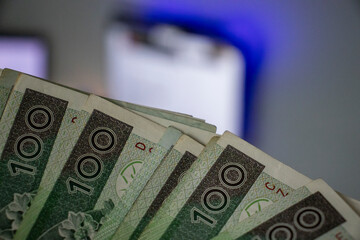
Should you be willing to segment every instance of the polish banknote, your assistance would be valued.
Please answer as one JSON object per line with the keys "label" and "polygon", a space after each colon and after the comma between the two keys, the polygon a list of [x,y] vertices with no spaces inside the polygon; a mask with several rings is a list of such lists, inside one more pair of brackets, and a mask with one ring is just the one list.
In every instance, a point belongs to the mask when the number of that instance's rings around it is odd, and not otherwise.
{"label": "polish banknote", "polygon": [[[0,197],[0,239],[92,239],[185,239],[209,239],[217,235],[224,236],[254,218],[258,224],[246,225],[255,228],[264,220],[257,217],[261,213],[280,213],[279,206],[291,206],[291,199],[301,200],[311,194],[296,194],[310,185],[311,180],[268,156],[249,144],[228,132],[219,137],[215,135],[216,127],[190,115],[163,110],[110,99],[105,99],[8,69],[0,70],[0,154]],[[316,235],[322,239],[334,238],[339,239],[357,239],[351,229],[336,235]],[[354,210],[360,212],[360,206],[358,201],[339,194]],[[274,238],[288,237],[288,232],[276,229]],[[255,239],[262,239],[260,235],[248,235]],[[195,141],[182,133],[187,134],[199,142]],[[206,144],[205,150],[201,144]]]}
{"label": "polish banknote", "polygon": [[[181,179],[183,175],[190,167],[202,150],[204,146],[185,135],[183,135],[179,140],[165,159],[161,163],[152,176],[146,185],[129,212],[121,223],[112,239],[137,239],[140,234],[157,211],[161,207],[162,203]],[[101,229],[96,237],[99,239],[106,239],[101,234]]]}
{"label": "polish banknote", "polygon": [[2,116],[0,124],[0,150],[1,154],[0,165],[0,238],[7,239],[11,239],[18,228],[25,213],[37,191],[56,140],[57,135],[61,127],[74,113],[78,113],[87,99],[87,95],[69,90],[65,88],[54,87],[54,85],[45,82],[31,81],[23,81],[19,80],[13,89]]}
{"label": "polish banknote", "polygon": [[342,239],[353,240],[360,239],[360,217],[343,201],[344,200],[322,180],[316,180],[293,192],[285,199],[273,204],[271,208],[268,208],[261,212],[251,217],[219,234],[214,240],[227,240],[234,239],[245,240],[286,239],[293,240],[298,239],[315,240]]}
{"label": "polish banknote", "polygon": [[187,117],[183,117],[179,118],[177,114],[172,113],[172,114],[161,112],[152,109],[146,108],[141,108],[137,105],[129,104],[123,104],[125,103],[120,101],[114,100],[110,100],[120,106],[123,106],[128,109],[135,112],[137,114],[142,116],[163,126],[167,127],[172,126],[180,130],[185,134],[189,136],[202,144],[206,144],[210,139],[216,135],[216,127],[213,125],[196,120],[190,119]]}
{"label": "polish banknote", "polygon": [[6,69],[2,69],[4,70],[1,70],[0,79],[0,117],[1,117],[5,108],[8,98],[17,79],[20,73],[18,72]]}
{"label": "polish banknote", "polygon": [[[38,193],[31,207],[25,216],[21,227],[16,234],[15,239],[35,239],[39,238],[52,239],[70,238],[78,234],[85,238],[92,237],[124,194],[133,179],[134,174],[148,161],[156,163],[160,161],[174,142],[181,136],[181,132],[173,128],[167,129],[103,99],[94,95],[90,95],[83,107],[81,114],[77,115],[77,133],[73,134],[65,129],[59,131],[58,142],[50,156],[47,170],[42,179]],[[75,225],[81,220],[81,225]],[[85,230],[81,227],[85,225]]]}
{"label": "polish banknote", "polygon": [[338,194],[350,207],[360,216],[360,201],[344,195],[345,194],[343,194],[339,192],[337,192]]}
{"label": "polish banknote", "polygon": [[160,238],[169,239],[208,239],[217,235],[226,225],[230,226],[254,214],[263,208],[285,197],[295,189],[309,183],[310,179],[297,172],[289,167],[274,159],[237,137],[229,132],[225,132],[215,143],[207,145],[199,157],[199,161],[196,161],[164,202],[161,208],[141,235],[139,239],[156,239]]}
{"label": "polish banknote", "polygon": [[[32,110],[32,114],[24,115],[19,114],[27,109],[35,108],[37,102],[41,102],[45,107],[51,103],[52,108],[60,106],[54,99],[59,98],[70,102],[69,106],[76,106],[65,110],[66,114],[62,117],[68,121],[62,123],[62,128],[69,137],[63,137],[60,144],[65,147],[70,139],[74,140],[79,133],[79,129],[75,123],[82,121],[77,116],[82,114],[79,111],[81,105],[85,103],[88,95],[52,83],[11,70],[5,68],[0,77],[0,94],[1,102],[0,109],[2,114],[11,91],[14,91],[9,100],[9,104],[4,117],[2,127],[2,143],[6,142],[7,135],[12,128],[11,137],[16,137],[17,132],[22,126],[25,135],[35,131],[42,132],[40,137],[45,137],[46,143],[45,147],[41,145],[44,143],[35,136],[28,136],[23,139],[18,141],[19,146],[25,147],[22,151],[33,151],[26,148],[37,148],[40,143],[41,147],[40,151],[47,150],[41,153],[41,158],[36,157],[38,163],[41,159],[41,168],[37,168],[28,163],[24,163],[24,157],[16,149],[11,153],[11,146],[12,142],[8,143],[6,151],[9,157],[15,154],[18,158],[16,163],[14,159],[2,159],[2,164],[9,166],[0,169],[6,173],[0,176],[6,180],[6,184],[1,185],[3,189],[9,189],[2,191],[3,206],[0,215],[3,219],[0,226],[0,236],[6,236],[6,238],[11,238],[20,225],[24,214],[31,203],[36,193],[49,156],[53,145],[56,139],[56,134],[60,127],[62,119],[56,113],[57,121],[57,125],[53,125],[53,119],[47,119],[51,124],[52,128],[37,129],[31,128],[26,128],[26,116],[35,121],[44,121],[40,118],[53,117],[53,111],[41,108]],[[181,128],[187,131],[192,131],[193,127],[192,122],[188,120],[185,125],[180,122],[183,119],[176,116],[181,114],[175,114],[171,115],[169,111],[164,111],[168,116],[161,122],[169,126],[175,123]],[[133,105],[142,111],[141,113],[148,116],[159,115],[154,109]],[[215,134],[204,130],[200,130],[195,134],[200,138],[206,141],[206,138],[209,138]],[[43,96],[32,97],[28,92],[32,90],[43,94]],[[22,208],[9,210],[9,204],[18,208],[19,202],[22,202]],[[17,218],[9,217],[9,213],[13,215],[16,211]],[[15,82],[19,79],[18,83],[15,89],[13,89]],[[177,121],[170,121],[172,115]],[[27,184],[18,184],[24,180]],[[12,125],[14,118],[17,125]],[[30,177],[33,181],[26,181]],[[27,101],[32,98],[33,102]],[[52,141],[47,140],[50,136]],[[195,122],[202,121],[194,119]],[[29,159],[33,159],[30,154]],[[36,150],[34,153],[39,154]],[[10,173],[11,177],[7,177]],[[14,183],[17,187],[13,187]]]}
{"label": "polish banknote", "polygon": [[160,161],[157,162],[153,161],[144,163],[144,165],[138,173],[136,177],[129,187],[130,192],[128,191],[124,195],[109,216],[95,236],[95,239],[110,239],[115,232],[119,225],[123,220],[138,196],[145,186],[148,181],[155,171],[160,163]]}

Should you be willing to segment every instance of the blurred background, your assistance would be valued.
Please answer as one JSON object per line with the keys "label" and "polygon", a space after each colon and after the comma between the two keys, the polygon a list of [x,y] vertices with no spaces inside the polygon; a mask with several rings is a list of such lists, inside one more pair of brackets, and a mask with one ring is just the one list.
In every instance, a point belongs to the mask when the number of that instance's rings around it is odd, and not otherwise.
{"label": "blurred background", "polygon": [[360,199],[360,77],[360,1],[353,0],[304,1],[242,1],[184,0],[180,1],[152,0],[78,0],[74,1],[36,0],[0,0],[0,68],[11,68],[67,85],[110,97],[145,105],[191,114],[218,126],[218,134],[228,129],[270,155],[312,178],[322,178],[334,188],[350,196]]}

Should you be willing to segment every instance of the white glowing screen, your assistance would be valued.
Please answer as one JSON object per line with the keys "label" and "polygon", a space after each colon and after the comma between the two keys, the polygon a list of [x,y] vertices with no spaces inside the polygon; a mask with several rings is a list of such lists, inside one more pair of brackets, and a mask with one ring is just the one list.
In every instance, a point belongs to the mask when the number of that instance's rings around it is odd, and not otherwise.
{"label": "white glowing screen", "polygon": [[35,37],[7,36],[0,36],[0,69],[8,68],[26,73],[32,75],[43,78],[47,78],[47,65],[48,67],[47,58],[48,53],[46,45],[44,43],[41,39]]}
{"label": "white glowing screen", "polygon": [[241,135],[243,104],[244,65],[242,55],[233,47],[226,45],[215,47],[213,40],[206,37],[182,32],[168,27],[158,27],[151,32],[150,39],[155,45],[140,43],[133,40],[130,29],[122,25],[112,27],[106,37],[106,63],[108,88],[110,97],[130,102],[190,114],[198,118],[204,119],[209,123],[216,125],[220,134],[226,129]]}

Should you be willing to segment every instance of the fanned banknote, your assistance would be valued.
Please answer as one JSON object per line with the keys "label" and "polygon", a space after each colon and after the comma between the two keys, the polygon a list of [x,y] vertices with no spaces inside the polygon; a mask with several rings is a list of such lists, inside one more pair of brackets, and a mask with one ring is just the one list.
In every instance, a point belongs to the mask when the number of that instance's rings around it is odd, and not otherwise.
{"label": "fanned banknote", "polygon": [[0,150],[1,154],[0,165],[0,238],[6,239],[10,239],[18,228],[25,212],[30,205],[32,200],[36,194],[59,130],[72,114],[78,112],[87,99],[86,95],[76,92],[34,79],[34,81],[27,81],[19,80],[15,86],[11,94],[3,114],[0,124]]}
{"label": "fanned banknote", "polygon": [[[209,239],[216,236],[220,239],[294,239],[358,239],[359,230],[352,225],[359,225],[358,217],[354,212],[360,213],[360,202],[340,194],[336,194],[321,181],[313,181],[275,160],[229,132],[225,132],[221,137],[215,135],[216,127],[189,115],[100,97],[8,69],[0,70],[0,239],[134,239]],[[320,209],[320,211],[300,213],[302,206]],[[308,231],[321,216],[326,219],[325,223],[320,222],[314,231]],[[286,225],[276,224],[283,219]]]}
{"label": "fanned banknote", "polygon": [[[137,239],[140,235],[142,231],[150,221],[160,207],[162,203],[181,179],[182,176],[190,167],[202,150],[204,146],[185,135],[183,135],[179,140],[165,159],[161,163],[152,176],[137,199],[117,230],[112,239]],[[99,239],[104,239],[99,235]]]}
{"label": "fanned banknote", "polygon": [[180,130],[185,134],[193,138],[197,141],[205,145],[210,139],[216,135],[216,129],[213,125],[201,122],[191,119],[187,119],[183,117],[179,118],[176,114],[172,114],[168,113],[166,114],[163,112],[157,112],[150,108],[141,108],[137,105],[129,104],[124,104],[124,102],[119,101],[115,100],[111,100],[115,103],[121,106],[127,107],[129,109],[140,115],[161,125],[167,127],[172,126]]}
{"label": "fanned banknote", "polygon": [[199,157],[199,161],[196,161],[178,185],[164,202],[161,208],[140,237],[140,239],[156,239],[161,238],[168,239],[207,239],[215,236],[223,229],[226,224],[235,224],[274,202],[285,197],[295,189],[309,183],[310,179],[272,158],[229,132],[225,132],[216,143],[207,145]]}
{"label": "fanned banknote", "polygon": [[315,240],[341,239],[354,240],[360,239],[360,218],[343,200],[339,195],[335,192],[322,180],[317,180],[293,192],[286,198],[274,204],[269,208],[249,218],[218,235],[214,240],[228,240],[232,239],[247,240],[284,239],[294,240],[298,239]]}
{"label": "fanned banknote", "polygon": [[[190,121],[189,123],[193,124],[194,121],[201,123],[207,122],[203,119],[196,118],[191,115],[186,114],[157,108],[141,105],[136,104],[123,101],[108,99],[109,100],[125,108],[134,110],[135,111],[139,112],[148,113],[152,112],[156,114],[151,114],[160,118],[172,120],[173,116],[176,116],[182,118],[180,119],[185,119]],[[209,131],[213,131],[214,125],[206,127],[202,125],[198,127]],[[185,122],[187,121],[181,120],[181,122]]]}
{"label": "fanned banknote", "polygon": [[344,195],[344,194],[337,192],[338,194],[350,207],[360,216],[360,201],[357,200],[350,197]]}
{"label": "fanned banknote", "polygon": [[[153,174],[159,164],[155,164],[155,162],[148,163],[150,164],[145,164],[138,174],[141,178],[136,177],[136,178],[132,184],[129,188],[131,191],[130,193],[128,190],[121,200],[121,204],[118,204],[115,208],[111,213],[107,220],[100,229],[98,233],[96,234],[95,239],[110,239],[113,235],[128,212],[138,196],[145,186],[145,185]],[[188,139],[190,142],[190,137],[189,139],[185,136],[180,140]],[[169,159],[167,155],[163,162]],[[194,146],[197,143],[193,140]],[[146,175],[148,177],[142,177]]]}
{"label": "fanned banknote", "polygon": [[1,71],[0,78],[0,118],[2,115],[4,110],[11,91],[19,75],[19,73],[15,71],[10,70],[10,72],[8,69],[4,69]]}
{"label": "fanned banknote", "polygon": [[[77,125],[78,133],[73,136],[65,131],[58,133],[63,135],[57,138],[64,139],[65,146],[59,142],[49,159],[48,169],[42,180],[39,191],[32,206],[27,213],[21,228],[14,239],[33,239],[42,238],[47,239],[70,238],[82,233],[84,238],[93,236],[98,229],[124,194],[130,184],[135,173],[148,161],[158,161],[166,154],[172,143],[175,143],[182,133],[175,129],[166,129],[148,120],[92,94],[84,106],[81,115],[77,116]],[[85,229],[77,224],[80,220]],[[69,137],[74,137],[71,141],[67,141]]]}
{"label": "fanned banknote", "polygon": [[[8,179],[5,173],[1,176],[7,179],[7,185],[3,184],[2,188],[10,188],[10,191],[4,191],[5,196],[11,196],[10,192],[18,193],[14,197],[13,195],[11,203],[15,201],[25,201],[28,203],[22,207],[26,209],[18,209],[18,216],[16,219],[4,220],[0,226],[1,232],[6,232],[6,236],[11,236],[18,229],[23,215],[26,211],[36,192],[47,162],[47,159],[43,159],[48,157],[51,149],[49,145],[47,148],[47,154],[42,155],[43,165],[41,171],[37,171],[36,178],[37,180],[27,189],[31,189],[31,195],[18,195],[21,194],[25,194],[25,192],[18,192],[17,188],[13,187],[12,186],[14,180],[18,185],[21,178],[22,179],[28,177],[26,170],[30,171],[27,164],[19,166],[22,163],[14,163],[12,159],[9,164],[14,168],[12,171],[17,171],[16,176]],[[6,69],[2,73],[0,79],[0,96],[2,99],[1,103],[5,103],[9,96],[17,79],[20,79],[23,85],[36,90],[41,91],[55,92],[58,97],[67,96],[67,95],[74,96],[72,100],[73,102],[77,102],[78,108],[81,104],[81,95],[84,103],[87,96],[86,95],[36,78],[12,70]],[[75,123],[80,121],[75,110],[72,108],[69,114],[72,116],[71,121],[67,121],[63,127],[65,134],[69,134],[72,136],[67,138],[62,138],[62,144],[63,146],[67,145],[66,141],[70,139],[70,138],[75,139],[76,133],[79,134],[77,126]],[[11,126],[8,120],[12,121],[12,116],[8,112],[14,113],[15,109],[13,102],[20,99],[18,95],[19,90],[15,89],[15,95],[10,100],[9,108],[5,115],[5,121],[8,127],[9,128],[3,130],[8,130]],[[214,134],[203,130],[196,132],[196,135],[203,139],[209,138]],[[168,114],[168,119],[164,119],[166,125],[173,125],[173,121],[169,120],[172,116]],[[181,128],[187,131],[191,131],[193,127],[184,124]],[[6,215],[7,208],[3,208],[2,216],[7,218]],[[32,139],[25,141],[25,145],[31,144]],[[144,113],[148,110],[144,107],[141,109]],[[52,133],[53,141],[56,137],[56,134]],[[40,116],[41,112],[36,111],[34,112]],[[24,190],[26,185],[27,184],[22,184]],[[187,124],[192,125],[189,120]],[[7,133],[3,132],[2,137]],[[6,201],[5,197],[2,201]],[[2,142],[6,141],[4,138]],[[154,114],[152,109],[151,113]],[[143,114],[146,115],[152,115],[150,114]]]}
{"label": "fanned banknote", "polygon": [[135,112],[137,114],[166,127],[172,126],[183,132],[185,134],[193,138],[203,144],[206,144],[210,139],[216,135],[216,126],[196,120],[188,117],[180,116],[176,113],[169,113],[165,111],[141,106],[133,104],[129,104],[121,101],[115,100],[109,100],[120,106],[122,106],[130,110]]}

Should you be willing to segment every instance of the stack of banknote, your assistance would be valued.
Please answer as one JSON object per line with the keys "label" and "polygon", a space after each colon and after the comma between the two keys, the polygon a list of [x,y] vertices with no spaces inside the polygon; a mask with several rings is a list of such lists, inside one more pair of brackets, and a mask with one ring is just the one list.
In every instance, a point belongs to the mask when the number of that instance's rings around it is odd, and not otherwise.
{"label": "stack of banknote", "polygon": [[360,239],[360,203],[335,191],[322,180],[312,180],[261,151],[235,135],[227,131],[221,135],[216,135],[216,127],[202,120],[188,115],[105,98],[60,85],[9,69],[3,69],[0,78],[0,239],[203,239],[247,239],[251,240],[270,239]]}

